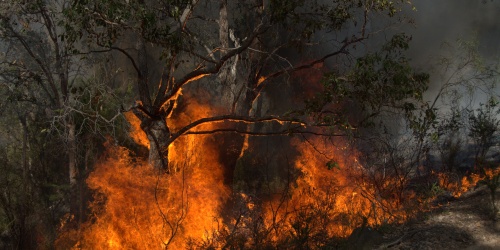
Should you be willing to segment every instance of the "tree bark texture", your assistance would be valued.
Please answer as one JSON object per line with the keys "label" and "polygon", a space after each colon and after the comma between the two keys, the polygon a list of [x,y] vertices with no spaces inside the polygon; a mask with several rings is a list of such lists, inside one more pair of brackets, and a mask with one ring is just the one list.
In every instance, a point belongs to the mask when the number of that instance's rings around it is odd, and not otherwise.
{"label": "tree bark texture", "polygon": [[165,119],[155,119],[151,120],[147,119],[142,121],[141,126],[143,130],[146,134],[148,138],[150,145],[148,161],[150,165],[159,170],[162,169],[169,173],[168,162],[168,147],[170,140],[170,132],[167,126]]}
{"label": "tree bark texture", "polygon": [[69,175],[70,185],[74,187],[77,183],[77,175],[78,173],[76,157],[76,136],[75,125],[73,121],[68,121],[67,127],[68,131],[67,139],[68,147],[68,157]]}

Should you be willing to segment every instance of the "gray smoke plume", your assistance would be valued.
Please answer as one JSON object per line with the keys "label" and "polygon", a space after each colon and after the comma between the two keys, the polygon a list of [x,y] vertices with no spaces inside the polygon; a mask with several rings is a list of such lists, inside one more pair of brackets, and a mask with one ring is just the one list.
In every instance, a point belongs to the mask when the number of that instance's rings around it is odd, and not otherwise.
{"label": "gray smoke plume", "polygon": [[413,41],[411,45],[412,51],[412,56],[416,62],[422,65],[426,64],[428,59],[439,53],[443,42],[452,42],[458,39],[467,40],[478,39],[480,53],[489,59],[498,57],[500,52],[500,1],[458,0],[419,0],[414,2],[416,9],[408,14],[415,19],[415,28],[409,31],[413,36]]}
{"label": "gray smoke plume", "polygon": [[[459,42],[473,42],[477,43],[477,49],[480,56],[485,63],[491,65],[497,63],[500,53],[500,20],[498,17],[500,14],[500,1],[494,0],[441,0],[437,1],[433,0],[419,0],[414,2],[415,10],[408,11],[408,15],[414,20],[414,27],[405,31],[413,36],[413,40],[410,46],[410,56],[415,66],[427,72],[431,73],[431,81],[429,89],[426,96],[430,100],[434,98],[445,80],[452,72],[446,72],[437,65],[439,57],[445,56],[451,60],[458,60],[458,53],[460,53]],[[474,99],[474,103],[484,102],[487,97],[484,93],[476,93]]]}

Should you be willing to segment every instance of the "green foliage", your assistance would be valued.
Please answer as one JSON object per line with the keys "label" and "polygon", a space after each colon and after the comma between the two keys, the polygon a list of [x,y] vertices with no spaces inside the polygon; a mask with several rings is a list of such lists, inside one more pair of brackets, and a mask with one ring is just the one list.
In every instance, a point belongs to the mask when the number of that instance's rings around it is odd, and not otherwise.
{"label": "green foliage", "polygon": [[499,122],[496,115],[500,114],[500,110],[498,107],[497,109],[498,103],[494,98],[490,98],[489,102],[487,104],[481,103],[479,108],[469,116],[470,128],[470,136],[476,138],[483,140],[492,136],[498,128]]}
{"label": "green foliage", "polygon": [[111,47],[124,36],[128,36],[133,32],[140,35],[148,41],[156,44],[160,44],[167,50],[178,51],[183,43],[182,34],[179,30],[172,28],[172,24],[178,25],[175,21],[179,19],[182,12],[191,1],[185,0],[152,1],[148,2],[133,0],[128,1],[108,0],[103,1],[91,0],[77,1],[72,7],[65,10],[66,21],[60,23],[65,29],[64,38],[72,44],[83,39],[87,42],[83,44],[88,46],[97,45],[103,47]]}
{"label": "green foliage", "polygon": [[[7,223],[1,225],[2,231],[12,239],[12,244],[21,249],[31,249],[37,247],[44,249],[52,249],[57,227],[63,214],[77,211],[75,208],[80,201],[83,207],[86,202],[83,188],[78,189],[68,184],[68,155],[75,154],[80,184],[95,160],[99,146],[108,135],[119,135],[127,131],[118,118],[112,119],[119,111],[119,101],[124,95],[118,98],[103,77],[100,82],[91,79],[92,67],[99,67],[95,61],[90,61],[88,57],[76,56],[82,48],[81,39],[85,33],[84,29],[70,25],[63,13],[70,13],[69,5],[63,5],[55,1],[24,1],[11,0],[0,3],[0,96],[3,101],[0,102],[0,170],[1,176],[0,183],[5,199],[0,199],[0,221]],[[75,122],[77,126],[75,138],[76,148],[69,151],[69,131],[67,126],[69,121]],[[85,209],[78,211],[78,216],[85,217]],[[111,120],[107,123],[103,118]]]}
{"label": "green foliage", "polygon": [[270,11],[272,15],[272,20],[275,22],[282,22],[286,19],[288,15],[294,15],[294,11],[298,8],[304,6],[305,2],[304,0],[293,0],[289,1],[275,0],[271,0],[270,3]]}
{"label": "green foliage", "polygon": [[[0,188],[3,194],[0,200],[0,228],[3,234],[9,238],[11,244],[29,248],[37,245],[49,248],[55,237],[55,231],[58,220],[64,211],[68,193],[64,186],[67,180],[67,175],[58,168],[51,167],[65,165],[63,143],[54,136],[48,140],[47,134],[41,132],[45,122],[43,115],[31,106],[18,101],[14,101],[2,107],[3,111],[0,121],[0,131],[4,131],[0,137]],[[36,242],[35,234],[48,240]],[[25,122],[25,126],[20,126],[20,120]]]}
{"label": "green foliage", "polygon": [[354,95],[359,96],[358,99],[363,100],[371,109],[376,110],[380,109],[384,104],[395,105],[406,100],[421,100],[423,91],[427,90],[427,86],[429,75],[425,73],[420,73],[414,72],[412,67],[409,64],[409,60],[402,53],[409,48],[408,42],[411,38],[403,34],[397,34],[382,48],[381,52],[370,54],[358,59],[355,67],[351,76],[354,87]]}
{"label": "green foliage", "polygon": [[434,182],[430,187],[426,196],[426,197],[430,198],[434,198],[437,197],[445,192],[445,189],[444,191],[437,182]]}
{"label": "green foliage", "polygon": [[385,13],[390,17],[394,17],[397,13],[401,11],[403,5],[412,3],[405,1],[385,1],[387,0],[369,2],[360,0],[355,1],[347,0],[336,0],[331,2],[295,0],[286,1],[282,0],[271,0],[268,7],[271,23],[281,25],[302,39],[309,40],[314,33],[321,30],[325,30],[335,32],[340,31],[346,28],[356,26],[366,26],[365,20],[360,17],[369,12],[380,13]]}
{"label": "green foliage", "polygon": [[478,181],[478,185],[486,185],[490,192],[491,216],[493,220],[497,220],[500,215],[500,210],[496,204],[497,200],[496,193],[500,185],[500,170],[496,163],[490,163],[489,162],[490,166],[481,166],[480,173],[485,178],[479,182]]}
{"label": "green foliage", "polygon": [[[346,131],[356,127],[369,125],[371,119],[387,111],[397,111],[412,114],[417,109],[416,104],[422,101],[423,92],[427,90],[429,78],[428,74],[414,71],[404,53],[408,48],[409,37],[403,34],[396,35],[377,52],[368,54],[357,59],[355,66],[346,77],[331,73],[326,76],[324,82],[324,91],[307,101],[305,113],[313,114],[318,122]],[[346,115],[351,113],[347,109],[352,109],[354,105],[362,110],[363,117],[359,118],[357,124],[352,122]],[[429,109],[425,111],[425,119],[435,120],[434,110]],[[416,121],[415,126],[421,121]]]}

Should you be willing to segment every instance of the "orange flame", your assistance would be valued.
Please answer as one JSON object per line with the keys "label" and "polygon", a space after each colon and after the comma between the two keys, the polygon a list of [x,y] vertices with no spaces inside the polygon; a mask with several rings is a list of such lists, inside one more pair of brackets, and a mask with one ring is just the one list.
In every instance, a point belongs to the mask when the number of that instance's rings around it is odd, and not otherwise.
{"label": "orange flame", "polygon": [[[92,206],[93,214],[92,220],[83,226],[82,235],[74,249],[159,249],[168,247],[173,249],[184,248],[189,238],[199,238],[205,234],[206,230],[212,228],[213,219],[219,216],[221,207],[228,195],[229,191],[222,183],[222,169],[217,163],[217,154],[209,151],[204,147],[205,154],[200,154],[198,144],[194,144],[190,137],[177,142],[172,148],[173,154],[177,158],[172,160],[178,172],[167,176],[156,172],[146,163],[132,160],[127,149],[108,146],[108,153],[104,160],[95,167],[95,171],[90,175],[87,181],[90,188],[99,192]],[[185,149],[196,154],[182,155]],[[206,144],[210,141],[202,138],[201,142]],[[178,152],[177,147],[184,148]]]}
{"label": "orange flame", "polygon": [[149,149],[150,145],[149,146],[149,141],[145,132],[140,128],[140,125],[141,121],[133,114],[134,113],[130,111],[124,113],[124,116],[131,126],[130,128],[129,135],[136,143]]}
{"label": "orange flame", "polygon": [[[176,249],[185,248],[195,240],[221,249],[224,245],[216,243],[225,237],[233,237],[237,232],[242,234],[241,246],[253,248],[260,237],[265,237],[272,244],[287,242],[292,238],[300,238],[304,232],[330,237],[346,237],[365,220],[370,225],[376,226],[385,223],[401,223],[411,216],[416,194],[407,190],[395,190],[405,181],[397,177],[372,175],[359,163],[356,150],[346,147],[347,143],[341,140],[333,141],[319,138],[302,141],[295,138],[291,142],[299,153],[289,167],[295,171],[287,186],[282,188],[280,193],[273,193],[270,198],[260,200],[243,193],[235,195],[243,204],[235,217],[223,210],[230,200],[231,194],[230,188],[224,185],[224,171],[214,137],[209,135],[184,135],[169,146],[169,163],[173,171],[168,175],[155,171],[145,162],[132,158],[129,150],[108,145],[108,151],[87,180],[89,187],[97,192],[92,207],[92,219],[83,225],[80,232],[66,234],[75,241],[73,249],[158,249],[167,248]],[[189,106],[177,106],[177,112],[166,120],[172,132],[198,119],[217,113],[214,109],[190,100]],[[140,121],[130,112],[125,115],[132,126],[130,135],[137,143],[149,147],[147,137],[140,128]],[[479,181],[473,175],[471,180],[463,179],[457,193]],[[246,135],[240,157],[252,146]],[[196,128],[202,130],[210,130],[214,124],[205,124]],[[452,186],[451,182],[444,179],[442,185]]]}
{"label": "orange flame", "polygon": [[[295,142],[301,154],[294,166],[301,171],[302,175],[297,181],[297,186],[292,195],[292,203],[304,207],[316,206],[316,208],[329,207],[327,213],[330,219],[327,226],[330,237],[337,236],[348,236],[355,227],[360,225],[362,218],[366,218],[369,225],[378,225],[382,223],[403,222],[408,216],[403,210],[397,199],[389,197],[382,198],[382,193],[378,193],[366,177],[364,167],[358,162],[355,150],[342,146],[343,142],[337,142],[337,147],[325,141],[318,139],[311,141],[311,144]],[[395,180],[386,179],[387,187]],[[335,160],[328,160],[325,155]]]}
{"label": "orange flame", "polygon": [[[219,164],[219,155],[210,136],[189,135],[180,138],[169,146],[169,163],[174,170],[172,174],[166,175],[154,170],[145,162],[132,158],[128,149],[107,145],[107,152],[87,179],[88,186],[96,192],[95,199],[90,208],[92,212],[91,219],[80,228],[80,232],[69,232],[62,234],[58,240],[60,248],[68,248],[68,241],[74,241],[73,249],[161,249],[168,248],[175,249],[184,248],[191,238],[198,239],[209,236],[205,233],[213,228],[214,218],[218,218],[221,213],[221,208],[229,196],[229,190],[223,183],[224,168]],[[173,129],[180,127],[210,111],[208,108],[190,103],[189,108],[180,114],[175,121],[169,120]],[[131,113],[125,113],[126,117],[131,125],[130,135],[139,145],[150,146],[146,136],[139,126],[141,122]]]}
{"label": "orange flame", "polygon": [[445,173],[438,173],[439,182],[439,186],[452,193],[453,196],[457,198],[461,196],[468,191],[477,186],[480,181],[492,179],[496,176],[500,174],[500,168],[493,169],[489,168],[485,168],[483,174],[472,173],[468,175],[464,176],[458,180],[453,178],[449,174]]}

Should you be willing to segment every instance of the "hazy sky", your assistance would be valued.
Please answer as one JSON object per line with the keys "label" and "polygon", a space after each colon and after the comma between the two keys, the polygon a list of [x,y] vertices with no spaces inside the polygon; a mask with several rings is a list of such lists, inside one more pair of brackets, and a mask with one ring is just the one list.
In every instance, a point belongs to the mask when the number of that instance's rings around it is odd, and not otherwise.
{"label": "hazy sky", "polygon": [[[406,31],[411,34],[413,38],[410,48],[410,55],[415,66],[419,67],[426,71],[431,73],[431,84],[426,96],[430,99],[434,98],[443,81],[448,76],[437,68],[433,67],[439,57],[446,54],[442,46],[444,42],[448,42],[452,45],[456,45],[457,38],[467,41],[471,41],[477,38],[480,54],[490,62],[496,62],[500,57],[500,0],[413,0],[414,4],[417,10],[409,13],[415,20],[415,27]],[[484,102],[487,97],[484,93],[477,93],[474,97],[472,103]],[[453,58],[453,55],[446,55],[449,57]]]}
{"label": "hazy sky", "polygon": [[500,53],[500,0],[415,0],[414,4],[418,10],[412,14],[416,22],[416,28],[410,31],[413,35],[413,41],[411,45],[416,60],[425,62],[428,58],[438,52],[442,43],[446,41],[453,42],[458,38],[471,39],[477,37],[479,41],[480,51],[485,55],[491,57],[498,57]]}

